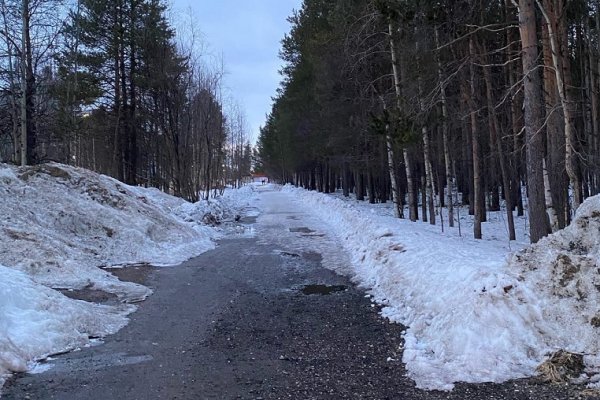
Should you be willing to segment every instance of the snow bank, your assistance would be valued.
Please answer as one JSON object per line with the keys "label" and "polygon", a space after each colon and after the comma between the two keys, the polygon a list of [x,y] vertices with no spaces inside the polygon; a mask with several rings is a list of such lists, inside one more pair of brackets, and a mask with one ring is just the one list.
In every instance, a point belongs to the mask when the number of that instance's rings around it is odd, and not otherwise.
{"label": "snow bank", "polygon": [[4,378],[8,372],[25,371],[31,366],[31,360],[87,344],[90,336],[99,337],[114,333],[126,324],[127,320],[125,316],[135,308],[131,305],[105,306],[69,299],[58,292],[36,283],[22,272],[0,265],[0,342],[0,387],[2,386]]}
{"label": "snow bank", "polygon": [[[253,192],[251,188],[228,192],[222,199],[192,204],[156,190],[129,186],[109,177],[78,168],[53,163],[23,168],[0,164],[0,309],[0,375],[10,371],[24,371],[29,363],[48,354],[73,348],[89,342],[89,336],[103,336],[119,330],[127,321],[125,316],[136,308],[127,304],[144,299],[152,291],[143,285],[122,281],[99,267],[143,263],[155,265],[175,265],[214,247],[214,239],[219,236],[218,230],[202,223],[202,217],[208,213],[215,214],[217,222],[233,216],[248,204]],[[116,307],[96,305],[69,299],[51,288],[72,289],[94,289],[116,294],[123,304]]]}
{"label": "snow bank", "polygon": [[536,293],[545,323],[544,340],[552,350],[563,349],[571,352],[583,354],[588,373],[596,387],[600,387],[600,313],[600,195],[586,199],[578,209],[575,218],[569,226],[514,255],[509,264],[509,268],[525,286]]}
{"label": "snow bank", "polygon": [[184,201],[162,193],[156,190],[130,187],[108,177],[85,170],[58,164],[45,164],[33,167],[19,168],[4,165],[0,167],[0,214],[6,216],[0,225],[0,263],[27,273],[37,282],[50,287],[79,289],[89,286],[119,295],[122,300],[130,301],[141,300],[150,293],[146,287],[121,281],[97,266],[135,263],[149,263],[161,265],[177,264],[214,246],[211,238],[214,234],[209,227],[192,227],[165,210],[182,206]]}
{"label": "snow bank", "polygon": [[215,199],[211,199],[194,203],[184,202],[172,210],[173,214],[187,222],[194,223],[198,221],[202,221],[219,224],[224,221],[232,222],[242,213],[247,216],[255,212],[249,208],[255,195],[254,187],[249,185],[236,189],[229,189],[224,192],[223,196]]}
{"label": "snow bank", "polygon": [[[590,324],[593,312],[597,312],[598,282],[598,228],[599,200],[588,201],[583,205],[573,226],[514,256],[507,268],[510,251],[501,241],[477,241],[432,231],[429,225],[366,213],[350,203],[330,196],[286,186],[283,190],[290,192],[304,205],[330,223],[351,256],[356,281],[368,288],[376,301],[384,305],[382,315],[406,325],[404,357],[408,373],[420,388],[450,390],[455,382],[497,382],[534,375],[536,368],[551,351],[561,348],[593,355],[598,355],[597,329]],[[564,260],[564,252],[571,247],[576,252],[585,250],[585,255],[569,255],[570,259],[583,264],[579,267],[551,267]],[[557,268],[568,271],[568,283],[562,284],[556,273]],[[583,293],[579,300],[572,298],[578,287]],[[548,287],[548,282],[557,282],[554,289]],[[593,223],[586,216],[596,215]]]}

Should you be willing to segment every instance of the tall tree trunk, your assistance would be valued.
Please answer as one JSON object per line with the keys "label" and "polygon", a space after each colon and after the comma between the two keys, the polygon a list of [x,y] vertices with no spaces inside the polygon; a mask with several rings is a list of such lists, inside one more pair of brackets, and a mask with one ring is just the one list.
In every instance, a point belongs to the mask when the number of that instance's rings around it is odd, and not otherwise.
{"label": "tall tree trunk", "polygon": [[[586,87],[588,119],[590,124],[590,136],[588,140],[588,159],[593,159],[598,152],[598,137],[600,133],[600,128],[598,122],[598,96],[596,92],[598,78],[594,73],[595,66],[594,57],[594,53],[591,36],[591,32],[589,24],[586,20],[586,48],[588,55],[587,59],[586,75],[586,79],[587,83]],[[590,178],[589,179],[590,188],[593,194],[598,194],[598,165],[593,165],[588,168]],[[595,13],[600,15],[600,12]]]}
{"label": "tall tree trunk", "polygon": [[409,217],[410,221],[415,222],[418,220],[418,212],[417,197],[415,191],[415,184],[412,169],[411,158],[407,148],[403,148],[403,155],[406,173],[407,181],[407,190],[409,213]]}
{"label": "tall tree trunk", "polygon": [[375,186],[374,182],[373,173],[370,167],[368,169],[368,173],[367,178],[368,176],[368,183],[367,181],[368,187],[368,191],[369,203],[374,205],[375,201],[375,195],[374,190],[375,192]]}
{"label": "tall tree trunk", "polygon": [[[550,68],[544,68],[543,72],[544,94],[546,118],[547,155],[544,161],[546,165],[544,173],[544,181],[546,186],[546,203],[552,229],[555,230],[555,222],[561,227],[566,226],[564,217],[568,199],[568,178],[564,169],[558,166],[565,166],[564,135],[564,123],[560,112],[556,76],[554,70]],[[542,30],[543,57],[545,65],[552,65],[552,52],[547,24],[542,24]],[[548,206],[552,206],[555,210],[550,210]],[[553,220],[555,214],[557,221]],[[562,210],[559,214],[556,210]],[[552,168],[548,169],[549,164]]]}
{"label": "tall tree trunk", "polygon": [[[483,66],[483,70],[486,87],[486,93],[490,133],[491,145],[496,147],[500,167],[506,205],[507,218],[509,233],[509,240],[516,240],[515,228],[513,214],[513,205],[512,196],[510,188],[510,179],[506,164],[500,133],[500,126],[495,109],[493,98],[491,73],[488,67]],[[483,55],[488,53],[484,44],[483,46]]]}
{"label": "tall tree trunk", "polygon": [[[473,176],[473,185],[474,191],[473,195],[474,201],[474,239],[482,239],[482,229],[481,225],[482,221],[481,215],[483,206],[481,193],[482,189],[481,174],[480,145],[480,141],[477,120],[477,111],[475,103],[476,95],[475,79],[474,62],[474,58],[470,63],[470,99],[469,103],[470,107],[470,122],[472,142]],[[475,51],[472,35],[469,40],[469,52],[471,57],[474,57]]]}
{"label": "tall tree trunk", "polygon": [[[521,75],[520,67],[514,63],[510,63],[507,69],[511,100],[510,105],[510,122],[512,137],[512,150],[509,159],[511,166],[511,184],[517,209],[517,216],[524,216],[524,211],[522,197],[521,178],[522,174],[522,156],[521,133],[522,124],[518,123],[522,120],[522,103],[520,99],[521,92],[517,84],[517,75]],[[507,54],[506,58],[511,59],[516,54],[520,54],[520,48],[518,48],[519,36],[512,29],[506,30]],[[512,0],[505,0],[505,9],[506,15],[512,14],[509,10],[512,5]]]}
{"label": "tall tree trunk", "polygon": [[362,201],[364,201],[364,176],[362,171],[357,171],[356,176],[356,199]]}
{"label": "tall tree trunk", "polygon": [[[130,0],[130,13],[129,64],[129,99],[130,99],[128,120],[129,134],[128,146],[127,150],[129,154],[129,164],[128,175],[126,179],[127,183],[134,186],[137,182],[136,176],[137,172],[137,131],[136,112],[137,102],[135,77],[137,72],[136,59],[137,52],[136,43],[136,15],[138,11],[136,5],[138,0]],[[179,129],[176,125],[175,129]]]}
{"label": "tall tree trunk", "polygon": [[31,146],[28,142],[28,124],[31,122],[28,117],[28,100],[27,69],[27,58],[26,51],[28,44],[29,16],[29,0],[23,0],[22,7],[22,24],[21,47],[21,113],[21,132],[20,155],[21,166],[28,165],[29,159],[28,148]]}
{"label": "tall tree trunk", "polygon": [[[424,122],[421,128],[422,133],[423,149],[425,173],[425,183],[426,191],[424,194],[423,202],[427,199],[429,210],[429,220],[430,224],[435,225],[435,209],[434,205],[435,193],[432,173],[431,152],[430,148],[429,131],[426,122]],[[415,37],[417,73],[419,104],[420,113],[425,115],[425,104],[424,100],[422,75],[421,68],[420,49],[417,29],[415,27]]]}
{"label": "tall tree trunk", "polygon": [[119,60],[121,93],[122,111],[124,123],[123,125],[124,131],[121,138],[121,151],[123,167],[123,173],[119,180],[126,182],[129,175],[130,163],[129,154],[130,138],[130,129],[131,129],[128,98],[126,66],[125,31],[123,17],[121,14],[120,33],[120,47]]}
{"label": "tall tree trunk", "polygon": [[538,50],[537,46],[538,40],[536,28],[535,7],[533,0],[519,0],[519,27],[521,39],[524,80],[524,98],[527,166],[528,198],[529,204],[530,239],[533,244],[549,233],[549,223],[545,208],[543,173],[543,144],[542,137],[539,133],[542,128],[543,117],[542,108],[543,101],[540,74],[538,67]]}
{"label": "tall tree trunk", "polygon": [[[461,177],[461,184],[457,189],[462,192],[462,205],[468,205],[468,215],[474,215],[474,204],[473,169],[472,134],[470,128],[470,121],[464,118],[461,124],[461,128],[462,138],[464,145],[461,149],[462,153],[462,160],[461,174],[457,175]],[[462,115],[470,115],[471,106],[470,102],[470,90],[468,86],[469,77],[467,73],[463,73],[460,85],[461,102],[460,102]]]}
{"label": "tall tree trunk", "polygon": [[[519,121],[521,114],[521,110],[517,100],[519,95],[515,88],[511,97],[511,127],[513,142],[513,148],[511,160],[512,168],[511,180],[517,209],[517,216],[524,216],[524,211],[521,179],[522,163],[521,149],[522,145],[521,134],[521,126],[518,121]],[[512,69],[509,73],[511,88],[515,85],[514,71]]]}
{"label": "tall tree trunk", "polygon": [[428,205],[427,202],[427,190],[426,181],[425,177],[422,175],[420,176],[421,190],[421,207],[422,219],[423,223],[428,221],[427,210]]}
{"label": "tall tree trunk", "polygon": [[324,193],[331,193],[330,180],[330,174],[331,176],[329,164],[327,161],[324,164]]}
{"label": "tall tree trunk", "polygon": [[[392,139],[389,125],[386,125],[386,149],[388,161],[388,170],[391,184],[392,194],[392,198],[394,205],[394,216],[398,218],[404,218],[403,207],[398,195],[398,190],[396,177],[395,158]],[[388,24],[388,29],[390,52],[392,64],[392,68],[397,104],[398,112],[401,113],[401,106],[400,102],[401,94],[401,86],[398,60],[395,46],[394,35],[394,25],[390,17]]]}
{"label": "tall tree trunk", "polygon": [[392,200],[394,204],[394,216],[397,218],[404,218],[402,205],[398,195],[398,190],[396,177],[395,164],[394,160],[395,156],[393,148],[393,143],[390,131],[390,127],[387,123],[385,128],[386,134],[385,141],[386,139],[386,149],[388,164],[388,170],[391,187],[392,195]]}
{"label": "tall tree trunk", "polygon": [[349,178],[349,171],[348,162],[344,160],[343,164],[342,175],[342,182],[343,196],[345,197],[349,197],[349,185],[350,187]]}
{"label": "tall tree trunk", "polygon": [[119,180],[124,181],[122,136],[123,137],[122,125],[123,111],[122,96],[123,96],[121,83],[122,79],[121,72],[122,71],[121,64],[123,61],[120,56],[122,43],[121,36],[121,15],[120,11],[123,5],[121,0],[114,9],[114,19],[115,23],[112,34],[113,57],[114,79],[114,113],[116,113],[115,119],[113,149],[113,159],[114,177]]}
{"label": "tall tree trunk", "polygon": [[[582,102],[583,114],[585,130],[585,141],[586,145],[584,149],[585,151],[584,158],[589,161],[594,157],[595,153],[593,152],[595,135],[594,124],[592,114],[593,107],[592,100],[594,96],[593,89],[594,83],[592,67],[592,49],[590,45],[590,33],[589,24],[587,18],[582,24],[581,46],[582,50],[582,59],[581,66],[583,79]],[[588,193],[584,194],[584,198],[592,194],[593,190],[593,172],[588,163],[584,163],[585,167],[583,179],[585,188]]]}
{"label": "tall tree trunk", "polygon": [[550,231],[555,232],[559,229],[558,216],[556,210],[553,206],[553,202],[550,182],[548,170],[546,161],[547,160],[543,159],[543,173],[545,192],[545,202],[547,213],[549,218],[550,226]]}
{"label": "tall tree trunk", "polygon": [[[438,52],[436,52],[436,59],[438,70],[438,79],[440,87],[442,118],[442,132],[445,172],[445,183],[447,194],[448,222],[450,227],[454,227],[454,217],[453,196],[454,182],[452,173],[449,147],[448,130],[448,116],[446,94],[446,89],[443,77],[443,72],[441,58]],[[439,49],[439,30],[436,24],[435,31],[435,44]],[[443,190],[443,186],[440,190],[440,194]]]}
{"label": "tall tree trunk", "polygon": [[37,131],[35,115],[36,107],[35,101],[36,95],[36,80],[34,71],[33,46],[30,35],[31,33],[30,8],[32,7],[30,1],[26,0],[23,5],[24,16],[23,17],[24,43],[23,51],[25,52],[25,69],[26,91],[25,90],[26,108],[27,164],[34,164],[38,162],[37,145]]}
{"label": "tall tree trunk", "polygon": [[2,35],[4,36],[7,53],[8,71],[8,82],[10,86],[10,90],[14,94],[9,96],[11,104],[10,107],[10,113],[12,125],[11,133],[12,147],[12,160],[15,164],[20,163],[21,145],[21,134],[19,129],[21,116],[20,115],[20,105],[17,104],[17,99],[15,93],[17,90],[17,83],[15,77],[15,72],[13,48],[14,48],[13,43],[9,34],[6,5],[4,1],[2,1],[2,12],[1,12],[3,23]]}
{"label": "tall tree trunk", "polygon": [[[551,45],[553,66],[555,71],[558,91],[564,115],[565,147],[565,164],[567,173],[574,195],[573,208],[576,210],[581,203],[581,184],[577,170],[576,161],[576,148],[575,150],[576,137],[574,124],[573,103],[567,98],[568,94],[568,89],[565,82],[566,74],[570,74],[569,60],[565,49],[561,52],[559,46],[559,42],[556,30],[558,26],[554,13],[551,17],[539,0],[535,0],[541,11],[548,29],[549,40]],[[564,47],[568,44],[563,43]]]}
{"label": "tall tree trunk", "polygon": [[[594,149],[596,154],[600,154],[600,123],[598,123],[598,118],[600,118],[600,106],[598,97],[600,94],[600,11],[600,0],[596,0],[595,26],[596,28],[597,57],[597,73],[598,78],[594,87],[594,91],[596,91],[596,97],[595,95],[597,105],[594,114],[594,118],[597,127],[595,145]],[[595,192],[600,194],[600,165],[596,165],[595,171],[596,187]]]}

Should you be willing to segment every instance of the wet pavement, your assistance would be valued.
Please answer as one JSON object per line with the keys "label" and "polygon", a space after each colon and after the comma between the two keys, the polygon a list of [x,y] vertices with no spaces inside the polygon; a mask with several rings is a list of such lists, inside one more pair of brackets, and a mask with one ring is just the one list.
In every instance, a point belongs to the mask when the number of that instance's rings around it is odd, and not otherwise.
{"label": "wet pavement", "polygon": [[421,391],[407,378],[402,361],[402,326],[380,318],[378,307],[346,278],[324,268],[323,264],[348,262],[340,248],[319,223],[298,211],[283,193],[266,192],[261,195],[263,213],[258,218],[242,219],[251,229],[240,229],[219,243],[218,247],[175,268],[147,268],[119,272],[123,279],[137,280],[153,288],[154,293],[132,316],[128,326],[99,345],[55,357],[47,362],[44,373],[18,375],[5,386],[2,399],[118,400],[139,399],[540,399],[570,399],[587,398],[578,385],[545,385],[532,378],[500,384],[458,385],[453,392]]}

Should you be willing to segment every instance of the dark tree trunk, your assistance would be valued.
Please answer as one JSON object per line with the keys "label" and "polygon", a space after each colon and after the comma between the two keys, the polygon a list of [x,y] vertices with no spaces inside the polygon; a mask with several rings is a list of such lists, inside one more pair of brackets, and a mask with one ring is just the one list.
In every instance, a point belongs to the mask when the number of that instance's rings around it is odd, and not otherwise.
{"label": "dark tree trunk", "polygon": [[539,133],[543,124],[542,105],[543,98],[540,72],[538,68],[538,42],[536,26],[535,6],[533,0],[519,0],[519,25],[522,48],[522,58],[524,78],[524,99],[527,165],[527,176],[530,230],[530,239],[533,244],[549,233],[549,224],[545,206],[543,174],[543,144],[542,137]]}

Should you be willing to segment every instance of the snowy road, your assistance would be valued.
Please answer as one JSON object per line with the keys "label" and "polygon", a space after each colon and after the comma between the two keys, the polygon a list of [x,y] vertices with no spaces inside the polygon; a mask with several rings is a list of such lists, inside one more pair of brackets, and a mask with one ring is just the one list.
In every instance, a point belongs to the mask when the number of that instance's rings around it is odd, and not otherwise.
{"label": "snowy road", "polygon": [[231,235],[220,242],[218,247],[178,267],[154,269],[144,282],[156,291],[132,316],[130,324],[101,345],[57,357],[49,362],[52,367],[43,372],[18,376],[6,385],[2,399],[103,399],[268,399],[272,398],[309,399],[539,399],[545,398],[564,399],[577,397],[566,388],[537,385],[531,379],[503,384],[458,385],[452,393],[419,391],[406,376],[401,360],[401,326],[383,321],[364,293],[343,277],[335,274],[323,266],[343,271],[348,260],[325,223],[294,202],[291,194],[278,192],[270,188],[262,188],[256,207],[260,210],[259,218],[246,217],[246,232]]}

